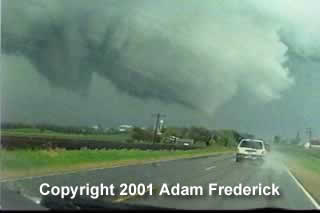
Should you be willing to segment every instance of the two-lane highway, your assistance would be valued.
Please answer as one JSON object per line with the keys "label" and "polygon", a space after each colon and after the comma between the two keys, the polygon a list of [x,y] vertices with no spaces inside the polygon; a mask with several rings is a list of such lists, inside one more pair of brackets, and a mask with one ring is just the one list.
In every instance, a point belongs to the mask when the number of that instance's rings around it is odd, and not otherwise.
{"label": "two-lane highway", "polygon": [[[132,203],[168,207],[172,207],[182,209],[237,209],[260,208],[265,208],[270,207],[275,208],[298,209],[315,209],[316,207],[313,203],[290,175],[286,167],[281,162],[281,158],[276,154],[271,154],[266,160],[264,164],[257,164],[254,162],[246,162],[236,163],[233,157],[217,161],[206,159],[199,160],[197,169],[187,168],[188,174],[182,174],[193,178],[181,177],[181,181],[176,181],[186,185],[201,185],[204,189],[208,188],[208,183],[217,183],[220,185],[229,186],[243,185],[254,186],[260,184],[270,186],[274,184],[279,186],[280,196],[238,196],[207,196],[180,197],[158,196],[147,196],[143,199],[128,201]],[[174,183],[175,179],[169,182]]]}
{"label": "two-lane highway", "polygon": [[[263,196],[252,196],[246,197],[209,195],[206,193],[202,196],[191,196],[187,197],[177,196],[159,196],[157,192],[150,196],[136,197],[129,199],[118,200],[118,202],[125,202],[134,204],[175,208],[182,209],[245,209],[271,207],[295,209],[315,209],[316,207],[313,202],[296,182],[288,172],[287,168],[281,163],[281,157],[276,153],[271,153],[263,164],[257,164],[253,162],[247,162],[235,163],[234,155],[229,154],[207,157],[169,161],[164,161],[156,163],[105,169],[95,169],[87,171],[77,172],[66,174],[61,174],[8,181],[2,181],[2,184],[11,189],[22,189],[21,193],[35,200],[40,197],[39,186],[43,183],[48,183],[57,186],[78,186],[87,184],[98,185],[102,183],[106,185],[113,184],[117,186],[122,183],[141,183],[148,184],[152,183],[156,187],[160,187],[165,183],[169,185],[173,185],[178,183],[189,186],[202,186],[204,190],[208,189],[208,184],[213,183],[226,186],[235,186],[241,183],[244,185],[252,186],[260,184],[265,185],[271,185],[273,183],[279,186],[280,196],[275,197]],[[4,199],[1,204],[5,208],[11,208],[6,202]],[[12,208],[17,208],[18,204]]]}

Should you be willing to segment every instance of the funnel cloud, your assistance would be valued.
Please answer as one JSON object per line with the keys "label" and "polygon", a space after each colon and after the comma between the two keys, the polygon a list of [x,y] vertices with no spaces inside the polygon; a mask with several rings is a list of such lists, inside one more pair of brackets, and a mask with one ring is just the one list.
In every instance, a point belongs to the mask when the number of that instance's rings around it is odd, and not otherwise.
{"label": "funnel cloud", "polygon": [[[91,116],[105,124],[114,122],[125,110],[118,109],[116,102],[138,109],[126,116],[152,111],[157,108],[173,113],[181,111],[180,117],[172,118],[181,122],[188,115],[193,122],[202,120],[205,125],[218,125],[220,119],[228,126],[228,118],[222,116],[224,107],[238,99],[243,104],[250,102],[260,106],[280,103],[300,81],[295,73],[302,72],[293,65],[302,59],[308,67],[308,62],[317,63],[320,58],[320,26],[316,20],[320,5],[318,1],[296,2],[285,0],[275,2],[246,0],[241,2],[232,0],[225,1],[219,0],[189,1],[183,4],[179,1],[165,0],[161,1],[139,0],[96,0],[92,1],[78,0],[57,0],[53,1],[33,0],[24,1],[16,0],[2,0],[1,14],[2,24],[1,43],[2,47],[3,79],[19,80],[21,84],[31,85],[37,80],[38,86],[30,85],[30,92],[35,95],[30,99],[34,106],[46,106],[47,110],[39,109],[42,118],[49,121],[60,122],[69,114],[60,108],[67,105],[78,112],[69,118],[73,123],[86,122]],[[35,110],[28,104],[18,85],[14,88],[3,81],[4,89],[3,96],[4,108],[2,112],[7,120],[34,120]],[[102,112],[107,106],[109,114],[118,115],[105,120],[99,120],[98,112]],[[20,102],[26,111],[24,115],[19,116],[11,106]],[[52,99],[60,99],[61,105],[50,103],[48,96]],[[251,116],[249,111],[239,120],[244,120]],[[28,94],[28,85],[22,90]],[[136,122],[146,122],[146,118]],[[24,80],[17,76],[25,76]],[[236,126],[242,126],[240,121]]]}

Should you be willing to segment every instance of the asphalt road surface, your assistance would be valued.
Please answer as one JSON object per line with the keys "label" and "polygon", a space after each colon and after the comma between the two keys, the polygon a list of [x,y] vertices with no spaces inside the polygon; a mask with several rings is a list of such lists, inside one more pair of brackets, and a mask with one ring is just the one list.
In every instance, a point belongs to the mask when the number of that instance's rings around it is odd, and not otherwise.
{"label": "asphalt road surface", "polygon": [[[106,185],[113,184],[117,187],[120,183],[141,183],[148,184],[152,183],[155,188],[160,187],[165,183],[172,185],[178,183],[189,186],[202,186],[204,190],[208,189],[208,183],[215,183],[226,186],[235,186],[241,183],[244,185],[252,186],[260,184],[267,185],[275,184],[279,186],[280,196],[222,196],[214,195],[210,196],[206,193],[201,196],[159,196],[157,192],[153,196],[133,197],[126,197],[126,199],[118,199],[117,202],[122,202],[134,204],[182,209],[242,209],[265,208],[308,209],[316,209],[316,204],[312,201],[289,173],[287,169],[281,162],[281,155],[273,151],[267,158],[263,164],[252,162],[246,162],[236,163],[233,154],[220,155],[216,156],[160,162],[148,164],[105,169],[94,169],[88,171],[21,179],[1,182],[2,188],[7,188],[14,191],[20,191],[21,194],[37,203],[40,197],[39,186],[43,183],[48,183],[57,186],[78,186],[87,184],[94,185],[98,185],[102,183]],[[3,191],[0,200],[1,207],[5,209],[32,209],[37,208],[33,205],[26,206],[22,200],[16,199],[14,195],[6,196]],[[115,200],[114,196],[106,199]]]}

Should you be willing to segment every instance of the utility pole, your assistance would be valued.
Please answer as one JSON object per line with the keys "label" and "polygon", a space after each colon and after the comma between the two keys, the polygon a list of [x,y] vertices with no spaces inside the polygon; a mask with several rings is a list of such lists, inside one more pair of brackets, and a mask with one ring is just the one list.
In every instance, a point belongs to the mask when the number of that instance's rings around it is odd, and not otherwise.
{"label": "utility pole", "polygon": [[154,129],[153,140],[153,144],[155,144],[156,140],[156,138],[159,126],[160,119],[161,117],[165,117],[165,115],[163,114],[157,113],[152,115],[154,116],[152,117],[156,116],[156,119]]}
{"label": "utility pole", "polygon": [[306,133],[309,138],[309,143],[311,141],[312,135],[312,129],[310,128],[306,128]]}

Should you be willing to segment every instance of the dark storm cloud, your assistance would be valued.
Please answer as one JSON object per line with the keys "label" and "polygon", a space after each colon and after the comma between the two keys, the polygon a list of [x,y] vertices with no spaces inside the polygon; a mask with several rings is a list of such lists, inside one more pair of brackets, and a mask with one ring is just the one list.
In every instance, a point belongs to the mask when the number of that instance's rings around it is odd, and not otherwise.
{"label": "dark storm cloud", "polygon": [[[84,94],[88,91],[88,87],[90,83],[93,72],[97,72],[102,76],[112,81],[117,88],[128,93],[128,94],[142,98],[152,98],[159,99],[165,102],[175,102],[190,107],[194,105],[185,101],[177,95],[175,91],[168,89],[165,84],[168,83],[156,78],[151,78],[132,68],[128,67],[122,58],[123,54],[130,43],[129,38],[125,38],[119,47],[115,47],[114,43],[117,38],[115,34],[119,31],[119,27],[126,28],[130,27],[123,23],[126,17],[122,15],[130,13],[128,1],[124,8],[121,3],[113,1],[107,2],[104,10],[99,9],[99,7],[86,7],[85,1],[55,1],[58,12],[46,13],[52,5],[42,1],[4,1],[3,32],[3,48],[6,54],[20,54],[29,58],[39,72],[46,76],[49,81],[53,86],[66,88]],[[90,37],[90,30],[91,24],[97,25],[97,23],[90,23],[91,17],[96,21],[102,22],[102,33],[98,36],[99,42]],[[17,31],[12,30],[11,25],[20,25],[24,24],[30,25],[24,30],[17,29]],[[111,13],[104,19],[99,19],[102,12]],[[42,10],[34,20],[30,16],[34,16],[33,11]],[[76,4],[83,5],[79,9],[73,8]],[[102,5],[103,1],[96,1],[97,5]],[[116,8],[114,10],[108,7],[109,5]],[[155,38],[152,42],[159,43]],[[178,88],[182,85],[174,85]],[[25,24],[23,18],[27,19]],[[163,45],[169,45],[164,42]],[[170,48],[165,46],[162,48]]]}
{"label": "dark storm cloud", "polygon": [[[235,95],[239,87],[247,87],[257,97],[267,101],[280,97],[280,93],[293,83],[286,68],[281,65],[285,60],[286,47],[279,40],[274,26],[267,23],[261,28],[255,13],[246,14],[247,8],[235,3],[204,1],[201,5],[194,1],[184,5],[171,1],[89,1],[36,1],[3,0],[3,15],[2,42],[5,53],[22,55],[28,58],[39,72],[47,78],[52,86],[65,88],[85,95],[91,82],[92,74],[96,73],[109,80],[121,91],[142,99],[157,99],[165,103],[176,103],[191,108],[211,112]],[[269,60],[262,60],[257,57],[260,51]],[[239,79],[244,75],[250,76],[240,83]],[[234,34],[238,35],[232,39],[228,37]],[[252,82],[257,82],[257,86],[252,86]],[[243,47],[250,51],[244,52]]]}
{"label": "dark storm cloud", "polygon": [[[180,123],[202,123],[248,128],[262,128],[255,124],[260,121],[247,119],[251,117],[258,117],[263,113],[262,106],[271,106],[270,119],[279,116],[276,112],[277,106],[288,118],[298,109],[293,107],[286,110],[286,102],[295,99],[290,90],[304,94],[309,88],[301,86],[305,71],[315,72],[317,66],[313,64],[311,70],[309,63],[316,63],[320,55],[319,24],[316,20],[320,8],[317,0],[307,4],[302,2],[280,1],[256,1],[250,0],[240,1],[190,1],[183,4],[179,1],[165,0],[160,1],[144,0],[96,0],[92,1],[76,0],[25,0],[2,0],[1,16],[2,20],[1,44],[3,49],[4,79],[9,79],[4,84],[5,107],[2,111],[7,119],[24,120],[43,119],[59,123],[65,120],[84,123],[91,119],[101,122],[111,123],[123,116],[138,121],[138,117],[145,112],[144,122],[151,112],[164,110],[173,114]],[[104,112],[110,116],[103,120]],[[18,83],[14,86],[9,86],[13,81]]]}

